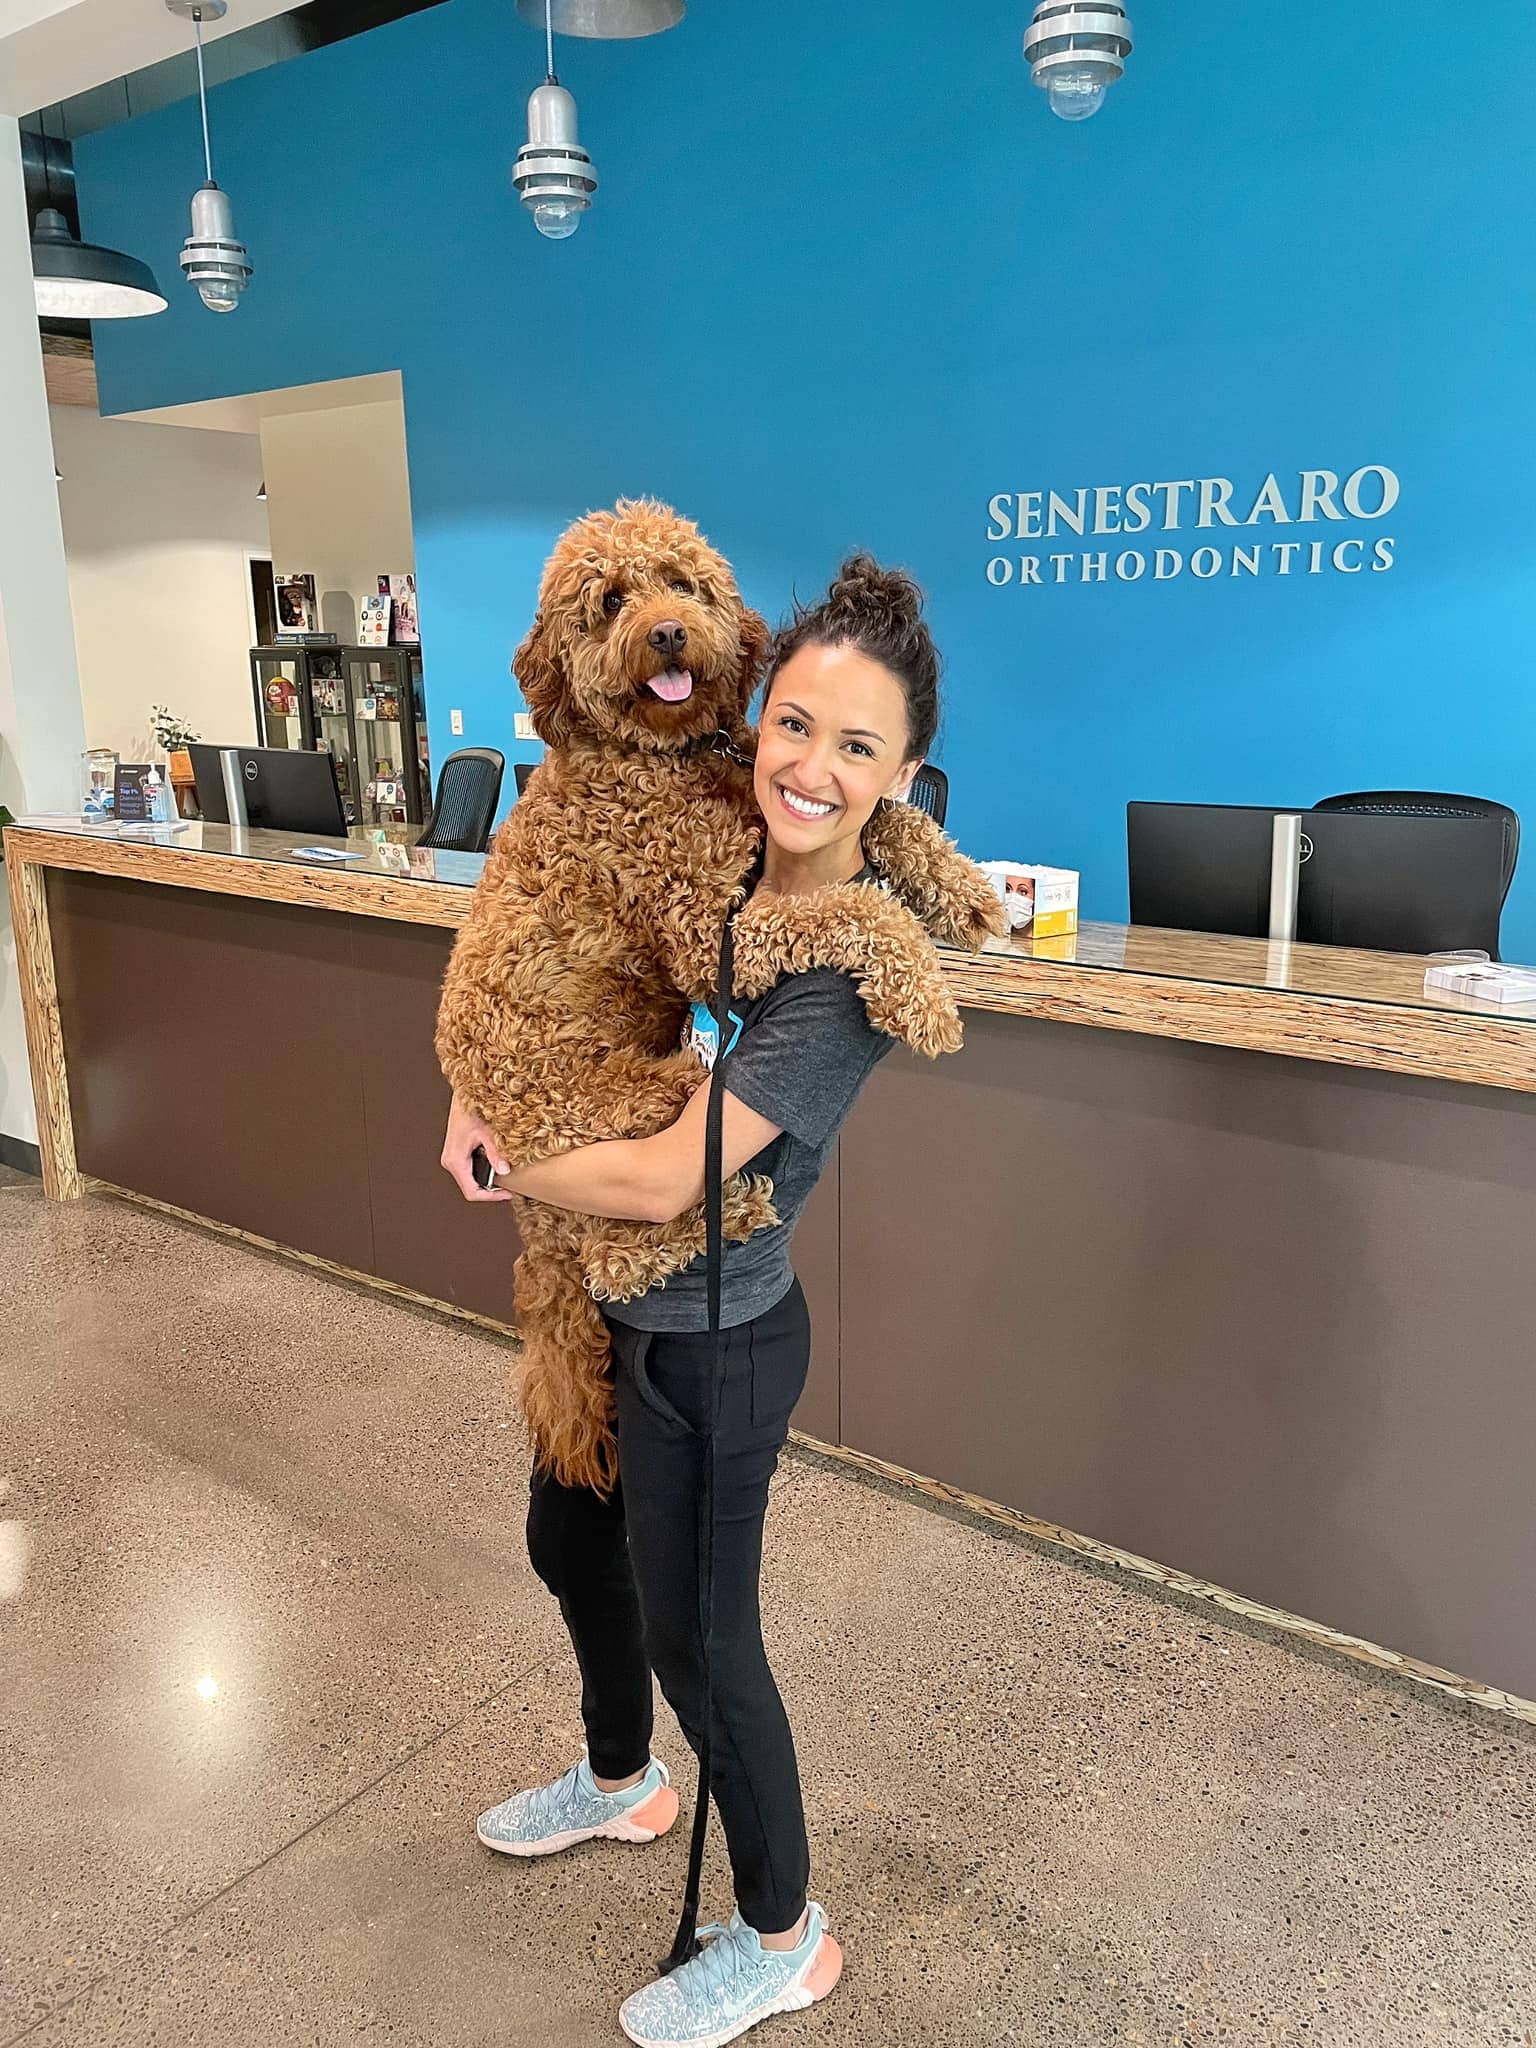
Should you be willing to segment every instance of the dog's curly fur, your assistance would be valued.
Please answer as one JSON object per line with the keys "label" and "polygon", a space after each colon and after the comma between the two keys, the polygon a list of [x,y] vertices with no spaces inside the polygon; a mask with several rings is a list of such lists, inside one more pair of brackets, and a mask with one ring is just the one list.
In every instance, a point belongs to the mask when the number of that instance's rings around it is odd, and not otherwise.
{"label": "dog's curly fur", "polygon": [[[672,1123],[701,1079],[696,1059],[677,1049],[688,1004],[712,994],[721,926],[762,843],[749,766],[709,743],[719,733],[742,758],[752,751],[746,712],[769,642],[762,620],[743,605],[728,565],[688,520],[647,500],[579,519],[558,542],[543,575],[536,618],[513,663],[547,754],[496,839],[450,961],[437,1025],[438,1058],[462,1102],[491,1125],[509,1161],[521,1165],[596,1139],[646,1136]],[[841,885],[790,898],[757,896],[737,918],[735,986],[749,1000],[786,973],[831,964],[854,974],[872,1023],[930,1055],[959,1045],[959,1019],[924,930],[948,944],[974,945],[1000,922],[1000,906],[983,876],[915,809],[888,805],[866,829],[866,852],[888,890]],[[565,1483],[609,1491],[616,1475],[608,1333],[593,1299],[627,1299],[687,1265],[703,1250],[703,1207],[664,1226],[589,1218],[520,1199],[514,1204],[525,1248],[516,1269],[524,1407],[538,1460]],[[737,1241],[775,1219],[768,1182],[739,1174],[726,1186],[726,1234]],[[664,624],[684,627],[692,690],[683,702],[665,702],[649,685],[670,663],[649,637]]]}

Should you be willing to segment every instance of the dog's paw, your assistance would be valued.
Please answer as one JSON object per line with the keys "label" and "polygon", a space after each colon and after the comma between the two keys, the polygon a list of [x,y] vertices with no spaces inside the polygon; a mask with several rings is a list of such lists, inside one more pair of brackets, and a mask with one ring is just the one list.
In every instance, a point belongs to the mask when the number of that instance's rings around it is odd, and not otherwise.
{"label": "dog's paw", "polygon": [[686,1217],[662,1225],[609,1219],[594,1225],[583,1237],[580,1262],[587,1292],[598,1302],[632,1300],[686,1267],[703,1249],[702,1231],[694,1233]]}
{"label": "dog's paw", "polygon": [[621,1234],[623,1226],[590,1235],[583,1243],[581,1263],[586,1291],[596,1302],[630,1301],[681,1267],[670,1260],[663,1238],[669,1226],[635,1224],[632,1234]]}
{"label": "dog's paw", "polygon": [[780,1220],[772,1200],[773,1184],[769,1177],[758,1174],[737,1174],[724,1184],[722,1207],[723,1236],[730,1242],[745,1242],[760,1230],[775,1226]]}

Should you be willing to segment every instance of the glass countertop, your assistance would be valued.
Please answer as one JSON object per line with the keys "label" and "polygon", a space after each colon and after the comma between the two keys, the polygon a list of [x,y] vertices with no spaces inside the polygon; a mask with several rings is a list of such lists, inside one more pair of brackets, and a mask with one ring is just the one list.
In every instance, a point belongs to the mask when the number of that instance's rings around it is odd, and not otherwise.
{"label": "glass countertop", "polygon": [[[473,889],[483,869],[485,855],[423,848],[412,843],[420,827],[384,827],[354,831],[343,837],[308,835],[200,821],[183,821],[179,826],[119,826],[114,823],[91,824],[68,814],[23,815],[14,822],[20,828],[127,844],[150,844],[186,852],[286,863],[346,873],[424,881]],[[327,858],[326,853],[341,854],[347,858]]]}
{"label": "glass countertop", "polygon": [[1458,1014],[1470,1014],[1512,1023],[1536,1023],[1536,1003],[1500,1003],[1424,986],[1425,971],[1433,963],[1428,957],[1333,946],[1085,921],[1076,934],[1030,941],[1016,936],[986,940],[977,959],[998,956],[1262,991],[1284,991],[1303,995]]}

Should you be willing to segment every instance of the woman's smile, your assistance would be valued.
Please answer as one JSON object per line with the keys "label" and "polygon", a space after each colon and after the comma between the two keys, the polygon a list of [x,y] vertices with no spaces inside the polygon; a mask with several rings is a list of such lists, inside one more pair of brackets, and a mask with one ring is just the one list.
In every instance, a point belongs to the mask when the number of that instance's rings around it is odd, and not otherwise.
{"label": "woman's smile", "polygon": [[783,806],[791,816],[803,822],[818,822],[832,815],[840,806],[834,801],[813,799],[797,789],[783,783],[775,783],[775,790]]}

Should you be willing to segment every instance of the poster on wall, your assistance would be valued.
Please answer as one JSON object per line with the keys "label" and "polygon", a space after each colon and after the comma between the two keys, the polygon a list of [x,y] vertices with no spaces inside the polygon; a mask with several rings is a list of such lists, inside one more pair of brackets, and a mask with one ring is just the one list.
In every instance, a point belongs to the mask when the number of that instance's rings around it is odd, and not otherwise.
{"label": "poster on wall", "polygon": [[358,644],[362,646],[385,646],[389,645],[392,607],[392,600],[388,594],[365,595],[360,611]]}
{"label": "poster on wall", "polygon": [[419,634],[415,580],[413,572],[401,575],[379,575],[378,580],[379,595],[390,600],[393,608],[392,640],[395,644],[419,645]]}
{"label": "poster on wall", "polygon": [[277,621],[277,638],[284,639],[316,634],[319,630],[316,579],[313,573],[283,575],[274,579],[274,587]]}

